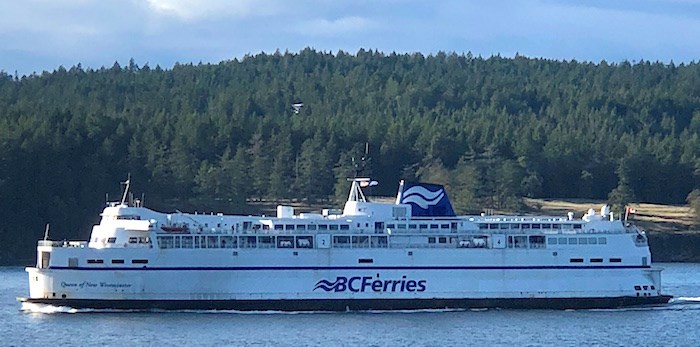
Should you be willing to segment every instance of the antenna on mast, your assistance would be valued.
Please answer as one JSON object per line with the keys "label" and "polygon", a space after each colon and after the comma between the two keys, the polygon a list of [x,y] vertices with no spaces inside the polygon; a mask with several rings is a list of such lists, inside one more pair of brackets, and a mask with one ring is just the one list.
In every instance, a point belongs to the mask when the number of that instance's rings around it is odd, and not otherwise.
{"label": "antenna on mast", "polygon": [[44,241],[48,240],[48,238],[50,227],[50,223],[47,223],[45,228]]}
{"label": "antenna on mast", "polygon": [[126,203],[126,200],[128,196],[130,187],[130,172],[126,181],[121,183],[122,185],[126,185],[125,186],[121,202],[122,205]]}
{"label": "antenna on mast", "polygon": [[365,150],[363,155],[360,159],[359,163],[356,162],[355,157],[352,157],[352,162],[354,170],[354,178],[356,178],[360,176],[360,174],[364,172],[367,166],[370,159],[368,154],[369,150],[369,144],[367,141],[365,144]]}

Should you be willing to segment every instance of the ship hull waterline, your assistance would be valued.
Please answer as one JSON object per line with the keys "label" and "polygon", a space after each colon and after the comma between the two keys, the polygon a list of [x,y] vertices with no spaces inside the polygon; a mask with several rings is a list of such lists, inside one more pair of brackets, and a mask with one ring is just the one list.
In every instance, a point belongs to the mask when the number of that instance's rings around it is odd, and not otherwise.
{"label": "ship hull waterline", "polygon": [[487,308],[508,309],[608,309],[660,305],[667,304],[673,296],[667,295],[642,297],[597,297],[575,298],[528,298],[430,299],[312,299],[290,300],[127,300],[39,298],[19,298],[20,302],[78,309],[152,310],[224,310],[247,311],[334,311],[338,312],[347,311],[421,310],[442,309],[483,309]]}

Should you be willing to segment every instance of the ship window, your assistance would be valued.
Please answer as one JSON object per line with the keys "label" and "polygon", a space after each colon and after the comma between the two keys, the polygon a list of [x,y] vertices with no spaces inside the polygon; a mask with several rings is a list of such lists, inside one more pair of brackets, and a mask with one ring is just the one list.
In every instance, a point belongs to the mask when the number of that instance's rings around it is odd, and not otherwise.
{"label": "ship window", "polygon": [[257,240],[255,236],[244,236],[240,237],[240,247],[243,248],[256,248],[256,243]]}
{"label": "ship window", "polygon": [[513,236],[508,236],[507,239],[508,248],[513,248],[513,244],[514,240],[513,241]]}
{"label": "ship window", "polygon": [[655,290],[655,286],[653,285],[651,285],[650,288],[651,290]]}
{"label": "ship window", "polygon": [[573,227],[573,229],[582,229],[582,225],[580,224],[574,224]]}
{"label": "ship window", "polygon": [[530,248],[545,248],[545,236],[539,235],[531,235],[530,237],[529,235],[529,240]]}
{"label": "ship window", "polygon": [[316,225],[308,225],[307,230],[311,231],[316,230],[317,230],[317,229]]}
{"label": "ship window", "polygon": [[365,248],[369,247],[369,236],[352,236],[352,243],[354,248]]}
{"label": "ship window", "polygon": [[419,229],[427,229],[428,227],[428,225],[426,224],[420,224],[419,227]]}
{"label": "ship window", "polygon": [[552,225],[550,224],[542,224],[542,229],[551,229],[552,227]]}
{"label": "ship window", "polygon": [[439,225],[437,224],[430,224],[430,229],[438,229],[439,227]]}
{"label": "ship window", "polygon": [[128,243],[138,243],[138,238],[136,237],[129,237]]}
{"label": "ship window", "polygon": [[284,226],[282,225],[274,225],[274,230],[283,230]]}
{"label": "ship window", "polygon": [[388,245],[386,236],[371,236],[371,247],[374,248],[387,248]]}
{"label": "ship window", "polygon": [[584,238],[579,238],[578,242],[579,242],[580,245],[587,245],[588,243],[588,238],[582,237]]}
{"label": "ship window", "polygon": [[593,237],[592,238],[588,238],[588,244],[592,244],[593,245],[597,244],[597,238]]}
{"label": "ship window", "polygon": [[417,225],[413,224],[408,225],[408,228],[411,229],[416,229],[417,227]]}
{"label": "ship window", "polygon": [[221,248],[236,248],[237,246],[237,238],[232,236],[221,236],[220,241]]}
{"label": "ship window", "polygon": [[[260,230],[262,227],[262,225],[258,224],[254,224],[253,226],[252,224],[252,229],[255,230]],[[244,226],[245,224],[246,223],[251,223],[249,222],[244,222]]]}
{"label": "ship window", "polygon": [[434,244],[436,242],[436,238],[434,237],[428,237],[428,243],[430,244]]}
{"label": "ship window", "polygon": [[163,249],[173,248],[173,237],[171,236],[158,236],[157,239],[159,247]]}
{"label": "ship window", "polygon": [[329,230],[338,230],[339,228],[339,226],[335,224],[331,224],[330,226],[329,224]]}
{"label": "ship window", "polygon": [[182,246],[182,248],[193,248],[193,241],[191,236],[183,236],[181,240]]}
{"label": "ship window", "polygon": [[540,229],[542,228],[541,224],[534,223],[536,224],[532,224],[532,229]]}
{"label": "ship window", "polygon": [[527,236],[514,236],[513,238],[514,244],[514,248],[527,248]]}
{"label": "ship window", "polygon": [[505,229],[509,229],[509,224],[507,223],[503,223],[499,224],[499,229],[503,230]]}
{"label": "ship window", "polygon": [[124,259],[112,259],[111,262],[113,264],[124,264]]}
{"label": "ship window", "polygon": [[262,226],[262,230],[269,230],[270,228],[270,226],[266,224],[263,224]]}
{"label": "ship window", "polygon": [[583,259],[581,258],[570,258],[570,262],[573,263],[583,263]]}
{"label": "ship window", "polygon": [[621,263],[622,259],[621,261],[621,258],[611,258],[610,257],[609,262],[614,263]]}
{"label": "ship window", "polygon": [[275,244],[275,237],[273,236],[259,236],[258,239],[258,247],[261,248],[273,248]]}
{"label": "ship window", "polygon": [[560,237],[559,239],[558,237],[559,244],[562,245],[566,245],[567,243],[567,238]]}
{"label": "ship window", "polygon": [[573,229],[573,225],[571,224],[563,224],[562,227],[562,229],[566,229],[568,230]]}
{"label": "ship window", "polygon": [[313,246],[313,236],[297,236],[296,238],[296,242],[297,248],[312,248]]}
{"label": "ship window", "polygon": [[578,242],[577,243],[578,239],[576,238],[572,238],[574,237],[570,238],[569,239],[569,244],[572,245],[576,245]]}
{"label": "ship window", "polygon": [[328,225],[323,224],[319,224],[321,225],[318,225],[318,230],[328,230]]}
{"label": "ship window", "polygon": [[510,225],[510,229],[512,229],[516,230],[520,229],[520,224],[516,223],[511,223]]}
{"label": "ship window", "polygon": [[181,248],[181,244],[180,241],[181,240],[180,236],[175,236],[174,239],[174,248]]}
{"label": "ship window", "polygon": [[333,246],[337,248],[349,248],[350,246],[350,236],[334,236],[333,239]]}
{"label": "ship window", "polygon": [[559,224],[552,224],[552,229],[553,229],[557,230],[561,228],[561,225]]}
{"label": "ship window", "polygon": [[634,289],[639,291],[640,290],[642,289],[641,286],[637,285],[636,286],[635,284]]}
{"label": "ship window", "polygon": [[293,248],[294,246],[294,237],[292,236],[281,236],[277,237],[277,247],[280,248]]}
{"label": "ship window", "polygon": [[104,263],[103,259],[87,259],[87,263],[90,264],[100,264]]}
{"label": "ship window", "polygon": [[548,239],[548,243],[551,244],[557,244],[557,238],[553,237],[549,238]]}
{"label": "ship window", "polygon": [[390,229],[394,229],[395,227],[395,225],[393,224],[387,224],[386,227]]}
{"label": "ship window", "polygon": [[478,226],[478,228],[482,230],[487,229],[488,229],[488,225],[487,224],[479,223]]}
{"label": "ship window", "polygon": [[[72,258],[68,258],[68,266],[71,267],[78,267],[78,258],[76,258],[70,257]],[[46,259],[46,267],[50,266],[49,265],[48,258],[44,258]]]}
{"label": "ship window", "polygon": [[306,230],[306,225],[296,225],[296,230],[300,230],[301,231]]}
{"label": "ship window", "polygon": [[521,229],[531,229],[531,224],[525,223],[523,224],[521,224]]}
{"label": "ship window", "polygon": [[392,217],[398,219],[405,218],[406,216],[406,210],[408,210],[404,207],[393,207],[392,210]]}
{"label": "ship window", "polygon": [[[449,229],[450,227],[450,225],[448,224],[442,224],[439,226],[443,229]],[[497,228],[497,225],[496,226]]]}
{"label": "ship window", "polygon": [[218,236],[208,236],[207,239],[207,248],[219,248],[219,243]]}
{"label": "ship window", "polygon": [[295,230],[295,226],[293,225],[285,225],[285,230]]}
{"label": "ship window", "polygon": [[148,260],[146,259],[133,259],[132,262],[132,264],[148,264]]}
{"label": "ship window", "polygon": [[397,229],[406,229],[406,225],[404,224],[398,224],[397,227]]}
{"label": "ship window", "polygon": [[194,246],[194,248],[199,248],[201,247],[200,240],[199,236],[193,236]]}
{"label": "ship window", "polygon": [[592,263],[602,263],[603,261],[603,259],[601,258],[591,258],[590,261]]}
{"label": "ship window", "polygon": [[439,237],[438,240],[439,243],[443,244],[447,243],[447,238],[445,237]]}
{"label": "ship window", "polygon": [[604,237],[599,237],[598,240],[598,244],[605,245],[603,244],[607,244],[607,239]]}
{"label": "ship window", "polygon": [[[41,268],[48,268],[49,266],[51,252],[41,252],[40,255],[40,260],[38,266]],[[76,259],[77,261],[77,258],[69,258],[69,263],[70,261],[70,259]],[[76,265],[77,267],[77,263],[76,261]]]}
{"label": "ship window", "polygon": [[492,223],[493,224],[489,224],[489,229],[493,230],[498,229],[498,224]]}
{"label": "ship window", "polygon": [[108,238],[107,242],[110,243],[115,243],[116,241],[116,237],[111,237],[109,238]]}
{"label": "ship window", "polygon": [[358,263],[363,264],[369,264],[373,263],[373,259],[369,258],[360,258],[359,260],[358,258]]}

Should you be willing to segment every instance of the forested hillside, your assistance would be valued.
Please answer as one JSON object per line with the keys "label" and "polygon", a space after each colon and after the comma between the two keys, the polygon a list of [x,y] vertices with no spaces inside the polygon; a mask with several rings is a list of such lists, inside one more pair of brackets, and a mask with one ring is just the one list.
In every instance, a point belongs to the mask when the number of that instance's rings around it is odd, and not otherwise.
{"label": "forested hillside", "polygon": [[[613,64],[498,57],[485,58],[453,54],[388,54],[372,51],[330,54],[307,49],[298,53],[262,54],[216,64],[181,64],[168,69],[130,64],[95,70],[78,66],[22,77],[0,72],[0,262],[33,257],[35,242],[51,222],[51,238],[87,238],[108,193],[111,200],[118,200],[119,184],[130,172],[137,196],[143,193],[148,207],[171,210],[246,212],[245,199],[273,199],[305,198],[315,202],[344,195],[355,165],[381,183],[372,194],[394,195],[399,179],[422,179],[446,184],[458,212],[477,212],[484,208],[518,210],[522,205],[520,197],[567,197],[609,199],[618,206],[628,201],[681,204],[697,185],[700,172],[700,66],[694,63],[677,65],[646,62]],[[294,102],[304,102],[298,113],[291,108]],[[361,164],[368,143],[368,160]]]}

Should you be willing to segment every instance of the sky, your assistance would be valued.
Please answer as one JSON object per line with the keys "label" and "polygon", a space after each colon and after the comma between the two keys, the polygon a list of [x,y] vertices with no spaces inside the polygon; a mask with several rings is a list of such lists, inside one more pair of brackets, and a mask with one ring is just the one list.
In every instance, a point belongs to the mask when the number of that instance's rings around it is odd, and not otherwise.
{"label": "sky", "polygon": [[700,0],[326,0],[0,0],[0,71],[21,76],[80,65],[85,68],[111,67],[116,60],[124,67],[132,57],[138,66],[170,68],[176,63],[217,63],[259,53],[294,52],[310,47],[319,51],[336,53],[340,50],[353,54],[360,49],[372,49],[385,52],[434,54],[441,51],[487,57],[498,54],[508,57],[518,54],[530,57],[564,60],[621,62],[645,60],[680,63],[700,61]]}

